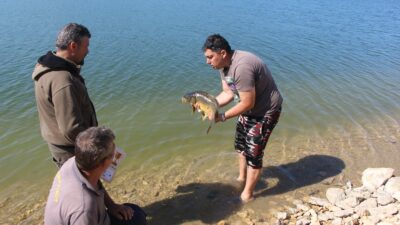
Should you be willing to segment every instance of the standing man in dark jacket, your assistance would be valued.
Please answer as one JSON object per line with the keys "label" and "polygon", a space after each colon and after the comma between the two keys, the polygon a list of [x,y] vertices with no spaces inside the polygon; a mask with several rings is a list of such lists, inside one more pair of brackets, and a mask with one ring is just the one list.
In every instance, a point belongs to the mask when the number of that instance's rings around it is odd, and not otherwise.
{"label": "standing man in dark jacket", "polygon": [[32,75],[35,86],[35,93],[42,137],[47,142],[54,161],[57,165],[60,168],[66,160],[74,155],[74,144],[76,137],[80,132],[98,124],[94,107],[90,99],[86,88],[84,79],[80,74],[80,70],[85,58],[89,51],[89,42],[91,35],[89,31],[85,26],[74,23],[70,23],[63,27],[59,33],[56,42],[56,51],[47,53],[39,58]]}

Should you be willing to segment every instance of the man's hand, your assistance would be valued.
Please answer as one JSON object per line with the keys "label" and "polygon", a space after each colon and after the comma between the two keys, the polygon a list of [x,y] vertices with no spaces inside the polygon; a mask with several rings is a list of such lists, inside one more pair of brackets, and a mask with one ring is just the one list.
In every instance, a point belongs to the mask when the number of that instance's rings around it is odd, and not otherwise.
{"label": "man's hand", "polygon": [[217,113],[215,116],[215,123],[220,122],[224,122],[226,120],[225,113]]}
{"label": "man's hand", "polygon": [[113,204],[112,206],[108,208],[109,213],[113,216],[121,220],[129,220],[134,216],[134,212],[131,207],[121,204]]}

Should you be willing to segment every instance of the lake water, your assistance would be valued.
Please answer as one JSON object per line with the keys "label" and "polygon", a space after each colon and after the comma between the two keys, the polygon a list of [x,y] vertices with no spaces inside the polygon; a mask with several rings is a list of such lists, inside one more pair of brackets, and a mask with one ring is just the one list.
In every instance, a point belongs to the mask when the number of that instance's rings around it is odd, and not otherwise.
{"label": "lake water", "polygon": [[[307,188],[318,187],[325,178],[338,178],[334,182],[339,183],[348,180],[358,183],[361,172],[368,167],[393,167],[399,174],[400,123],[400,3],[395,0],[374,1],[370,0],[338,1],[294,0],[214,1],[177,0],[171,1],[96,1],[92,0],[81,2],[44,0],[40,2],[3,0],[0,4],[0,59],[0,190],[0,224],[15,221],[28,224],[41,218],[43,205],[56,170],[47,148],[40,135],[31,74],[37,58],[50,50],[54,50],[54,42],[60,28],[68,22],[76,22],[86,25],[92,33],[89,53],[82,71],[97,112],[100,124],[112,128],[117,136],[117,145],[124,149],[128,154],[110,188],[119,199],[137,202],[153,213],[153,224],[193,224],[214,223],[226,218],[231,218],[233,213],[211,207],[215,214],[198,217],[209,206],[203,201],[200,208],[189,207],[185,198],[179,198],[178,187],[186,186],[205,191],[190,196],[198,200],[204,193],[207,199],[218,197],[217,190],[236,176],[237,164],[233,149],[234,119],[214,126],[209,135],[204,134],[209,124],[201,121],[198,114],[191,115],[189,106],[181,104],[180,99],[184,93],[195,90],[204,90],[217,95],[220,90],[219,74],[206,65],[201,48],[206,36],[218,32],[228,40],[233,48],[253,52],[261,57],[269,67],[284,98],[283,115],[270,140],[264,158],[264,171],[262,179],[273,185],[275,177],[281,183],[273,191],[259,187],[256,201],[249,206],[261,211],[280,206],[281,198],[309,193]],[[136,193],[134,197],[120,192],[121,188]],[[168,220],[162,220],[161,215],[177,214]],[[167,209],[160,207],[166,202],[174,207]],[[25,211],[20,215],[13,215],[14,211]]]}

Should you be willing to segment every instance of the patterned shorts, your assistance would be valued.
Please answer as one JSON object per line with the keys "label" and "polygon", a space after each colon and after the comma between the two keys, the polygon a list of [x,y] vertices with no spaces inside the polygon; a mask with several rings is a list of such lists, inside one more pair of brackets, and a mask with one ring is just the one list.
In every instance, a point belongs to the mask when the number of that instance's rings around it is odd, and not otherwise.
{"label": "patterned shorts", "polygon": [[246,157],[247,165],[256,168],[261,168],[263,164],[263,160],[264,150],[271,134],[279,119],[281,110],[279,110],[272,115],[268,117],[252,117],[240,115],[237,124],[236,128],[235,141],[234,145],[237,152],[244,155]]}

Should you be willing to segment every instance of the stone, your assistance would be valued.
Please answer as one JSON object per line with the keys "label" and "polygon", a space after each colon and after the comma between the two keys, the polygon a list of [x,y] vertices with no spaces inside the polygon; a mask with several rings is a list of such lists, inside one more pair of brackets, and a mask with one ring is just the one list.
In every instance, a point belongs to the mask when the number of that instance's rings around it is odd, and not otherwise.
{"label": "stone", "polygon": [[286,212],[278,212],[276,216],[278,220],[283,220],[287,219],[288,215]]}
{"label": "stone", "polygon": [[343,200],[336,203],[335,205],[343,209],[351,209],[359,205],[361,201],[361,199],[356,197],[350,197],[348,198],[347,198]]}
{"label": "stone", "polygon": [[387,218],[389,216],[396,215],[394,214],[398,213],[399,209],[398,209],[396,204],[392,204],[384,206],[378,207],[377,207],[369,209],[368,210],[373,218],[374,217],[381,219]]}
{"label": "stone", "polygon": [[365,170],[364,170],[362,174],[362,180],[363,186],[369,189],[370,190],[375,190],[385,183],[388,179],[392,177],[394,172],[394,169],[390,168],[369,168]]}
{"label": "stone", "polygon": [[308,225],[312,222],[311,221],[305,218],[302,218],[296,221],[296,225]]}
{"label": "stone", "polygon": [[397,193],[395,192],[400,192],[400,177],[393,177],[389,179],[385,185],[385,186],[384,190],[389,193],[392,194]]}
{"label": "stone", "polygon": [[318,215],[318,220],[325,222],[326,221],[334,219],[334,216],[332,212],[324,212],[326,213],[322,213]]}
{"label": "stone", "polygon": [[328,207],[332,205],[328,200],[316,197],[313,197],[313,196],[309,198],[307,202],[310,204],[314,205],[328,208]]}
{"label": "stone", "polygon": [[336,202],[339,201],[343,200],[345,197],[345,193],[343,189],[339,188],[328,188],[326,192],[326,196],[328,200],[331,204],[335,205]]}
{"label": "stone", "polygon": [[352,209],[344,209],[346,210],[337,211],[332,214],[336,217],[337,217],[341,218],[351,216],[354,212],[354,210]]}
{"label": "stone", "polygon": [[316,211],[314,209],[310,209],[312,210],[309,210],[311,218],[312,223],[313,222],[318,220],[318,217]]}
{"label": "stone", "polygon": [[389,193],[385,192],[381,192],[377,194],[377,201],[379,205],[384,206],[394,202],[394,198]]}
{"label": "stone", "polygon": [[363,225],[376,225],[376,223],[372,221],[369,217],[363,217],[360,219],[360,223]]}
{"label": "stone", "polygon": [[393,198],[400,202],[400,191],[395,193],[392,195]]}
{"label": "stone", "polygon": [[371,193],[367,190],[369,189],[363,188],[354,188],[349,194],[348,192],[348,197],[356,197],[360,199],[366,199],[370,197],[371,197]]}
{"label": "stone", "polygon": [[307,206],[303,204],[298,204],[297,203],[296,208],[302,211],[308,211],[310,208]]}
{"label": "stone", "polygon": [[330,223],[333,225],[341,225],[342,223],[342,219],[340,218],[336,218]]}
{"label": "stone", "polygon": [[360,205],[356,206],[355,209],[356,213],[360,216],[363,216],[365,211],[369,211],[367,210],[371,208],[376,208],[377,206],[377,202],[375,198],[370,198],[360,203]]}
{"label": "stone", "polygon": [[328,208],[331,212],[333,212],[344,210],[341,208],[336,206],[333,206],[333,205]]}

